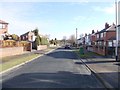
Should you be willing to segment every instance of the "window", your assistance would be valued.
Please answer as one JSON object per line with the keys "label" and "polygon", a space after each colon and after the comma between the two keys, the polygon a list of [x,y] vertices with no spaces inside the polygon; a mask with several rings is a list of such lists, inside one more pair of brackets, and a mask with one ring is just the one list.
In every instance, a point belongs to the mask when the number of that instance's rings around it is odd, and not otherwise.
{"label": "window", "polygon": [[24,40],[24,36],[22,36],[23,41]]}
{"label": "window", "polygon": [[0,28],[2,29],[2,24],[0,24]]}
{"label": "window", "polygon": [[95,45],[97,45],[97,42],[95,42]]}
{"label": "window", "polygon": [[5,28],[5,25],[3,23],[2,28]]}
{"label": "window", "polygon": [[99,40],[98,45],[102,46],[102,42],[100,41]]}
{"label": "window", "polygon": [[106,32],[104,32],[104,37],[106,37]]}
{"label": "window", "polygon": [[104,42],[104,46],[106,46],[106,42]]}
{"label": "window", "polygon": [[116,44],[116,40],[113,40],[113,45],[115,48]]}
{"label": "window", "polygon": [[103,38],[103,33],[101,33],[101,38]]}
{"label": "window", "polygon": [[108,42],[108,46],[112,47],[112,42],[110,42],[112,41]]}
{"label": "window", "polygon": [[99,34],[97,34],[97,38],[99,38]]}
{"label": "window", "polygon": [[5,26],[4,24],[0,24],[0,28],[2,29],[6,27]]}

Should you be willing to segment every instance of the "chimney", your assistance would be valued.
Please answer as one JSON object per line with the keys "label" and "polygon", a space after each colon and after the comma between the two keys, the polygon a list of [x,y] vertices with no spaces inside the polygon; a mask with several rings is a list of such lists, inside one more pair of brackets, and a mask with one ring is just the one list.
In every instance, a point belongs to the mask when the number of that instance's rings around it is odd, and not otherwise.
{"label": "chimney", "polygon": [[105,25],[105,29],[108,29],[110,27],[108,23],[106,21]]}
{"label": "chimney", "polygon": [[92,32],[93,35],[95,33],[93,29]]}

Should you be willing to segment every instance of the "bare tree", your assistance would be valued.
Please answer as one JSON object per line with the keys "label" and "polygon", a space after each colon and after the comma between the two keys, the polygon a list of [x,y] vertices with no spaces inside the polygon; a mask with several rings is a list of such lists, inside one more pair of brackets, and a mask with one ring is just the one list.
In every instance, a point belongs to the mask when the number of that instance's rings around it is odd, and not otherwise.
{"label": "bare tree", "polygon": [[66,40],[67,39],[66,36],[63,36],[63,40]]}
{"label": "bare tree", "polygon": [[85,35],[82,34],[81,33],[79,37],[81,38]]}
{"label": "bare tree", "polygon": [[69,43],[74,44],[76,39],[74,34],[70,36],[69,39]]}
{"label": "bare tree", "polygon": [[64,35],[62,40],[64,43],[65,45],[67,37],[65,36]]}

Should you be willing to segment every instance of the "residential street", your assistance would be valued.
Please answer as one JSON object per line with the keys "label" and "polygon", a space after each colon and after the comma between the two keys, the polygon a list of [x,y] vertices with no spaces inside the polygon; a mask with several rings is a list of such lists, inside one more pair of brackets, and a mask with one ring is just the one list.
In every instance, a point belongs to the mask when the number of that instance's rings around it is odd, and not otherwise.
{"label": "residential street", "polygon": [[22,66],[21,67],[14,70],[3,75],[2,80],[3,78],[2,88],[104,88],[103,86],[95,76],[88,70],[84,64],[75,64],[75,60],[79,60],[76,55],[71,49],[66,49],[60,48],[58,49],[35,60]]}

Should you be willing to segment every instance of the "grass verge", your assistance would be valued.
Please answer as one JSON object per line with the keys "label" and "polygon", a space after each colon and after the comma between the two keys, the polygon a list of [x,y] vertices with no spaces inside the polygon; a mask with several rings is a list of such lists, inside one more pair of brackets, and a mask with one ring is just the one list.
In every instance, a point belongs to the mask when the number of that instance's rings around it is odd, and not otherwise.
{"label": "grass verge", "polygon": [[[39,54],[35,53],[28,53],[30,54],[25,55],[27,54],[13,56],[2,58],[2,60],[0,62],[0,72],[1,72],[8,69],[20,64],[33,59],[34,58],[39,56],[43,54],[37,53]],[[55,49],[56,48],[49,48],[43,51],[48,52]]]}
{"label": "grass verge", "polygon": [[[20,57],[14,58],[11,60],[6,61],[8,62],[2,63],[0,65],[0,69],[1,67],[0,72],[1,72],[8,69],[13,67],[14,66],[18,65],[22,63],[30,60],[40,55],[38,54],[31,54],[27,55]],[[4,59],[3,58],[3,60],[4,60]]]}
{"label": "grass verge", "polygon": [[75,50],[74,52],[81,58],[83,59],[88,58],[94,58],[96,56],[103,56],[96,53],[92,52],[87,52],[83,54],[80,53],[79,50]]}

